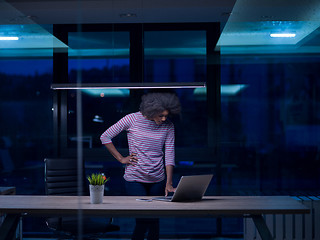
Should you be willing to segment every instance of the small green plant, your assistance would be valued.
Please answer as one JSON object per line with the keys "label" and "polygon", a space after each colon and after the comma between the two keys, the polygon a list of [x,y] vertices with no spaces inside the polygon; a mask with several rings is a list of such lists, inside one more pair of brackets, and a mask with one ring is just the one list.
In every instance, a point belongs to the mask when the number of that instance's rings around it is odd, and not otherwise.
{"label": "small green plant", "polygon": [[110,178],[106,178],[106,176],[102,173],[92,173],[90,177],[90,175],[88,176],[87,177],[88,180],[90,185],[104,185],[109,179]]}

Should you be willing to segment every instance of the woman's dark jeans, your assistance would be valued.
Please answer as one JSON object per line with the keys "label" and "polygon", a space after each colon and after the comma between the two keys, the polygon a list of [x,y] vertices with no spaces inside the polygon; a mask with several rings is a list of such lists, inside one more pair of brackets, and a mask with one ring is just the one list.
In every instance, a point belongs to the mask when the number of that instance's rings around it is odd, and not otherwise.
{"label": "woman's dark jeans", "polygon": [[[136,225],[132,236],[132,240],[143,240],[147,232],[147,240],[159,240],[159,218],[136,218]],[[134,182],[130,182],[126,181],[126,187],[127,195],[132,196],[160,196],[164,195],[165,191],[165,180],[157,183],[148,183]]]}

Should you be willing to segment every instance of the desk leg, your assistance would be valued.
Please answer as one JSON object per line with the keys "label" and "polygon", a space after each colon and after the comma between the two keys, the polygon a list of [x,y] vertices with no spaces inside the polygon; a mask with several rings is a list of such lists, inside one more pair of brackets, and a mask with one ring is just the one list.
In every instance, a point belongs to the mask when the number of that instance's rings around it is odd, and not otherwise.
{"label": "desk leg", "polygon": [[16,231],[19,221],[20,215],[12,214],[7,214],[0,228],[0,240],[11,240],[16,239]]}
{"label": "desk leg", "polygon": [[254,222],[255,225],[260,235],[261,239],[266,240],[273,240],[273,238],[263,217],[261,216],[263,215],[250,215],[250,216]]}
{"label": "desk leg", "polygon": [[23,218],[24,217],[20,216],[19,223],[19,240],[23,240]]}

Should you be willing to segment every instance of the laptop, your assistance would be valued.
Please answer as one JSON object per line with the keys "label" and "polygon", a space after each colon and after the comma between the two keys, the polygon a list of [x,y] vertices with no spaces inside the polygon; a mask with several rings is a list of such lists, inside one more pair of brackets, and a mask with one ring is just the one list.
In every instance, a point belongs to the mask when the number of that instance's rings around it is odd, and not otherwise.
{"label": "laptop", "polygon": [[171,202],[197,201],[200,201],[204,195],[210,183],[213,176],[213,174],[210,174],[206,175],[200,175],[182,176],[173,195],[165,197],[166,196],[152,198],[152,200],[166,201]]}

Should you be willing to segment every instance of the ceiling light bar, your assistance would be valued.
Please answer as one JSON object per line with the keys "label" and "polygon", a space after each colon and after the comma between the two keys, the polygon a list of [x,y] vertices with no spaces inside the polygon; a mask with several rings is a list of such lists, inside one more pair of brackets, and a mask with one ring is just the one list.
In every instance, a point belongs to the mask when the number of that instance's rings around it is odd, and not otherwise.
{"label": "ceiling light bar", "polygon": [[204,88],[206,87],[206,83],[202,82],[192,82],[190,83],[181,82],[177,83],[125,83],[121,84],[117,83],[101,84],[88,84],[84,83],[80,84],[74,83],[73,85],[72,83],[68,84],[53,84],[51,85],[51,89],[56,90],[65,90],[86,89],[155,89],[184,88]]}
{"label": "ceiling light bar", "polygon": [[19,37],[0,37],[0,40],[19,40]]}
{"label": "ceiling light bar", "polygon": [[293,38],[297,35],[294,33],[272,33],[271,32],[270,37],[279,38]]}

